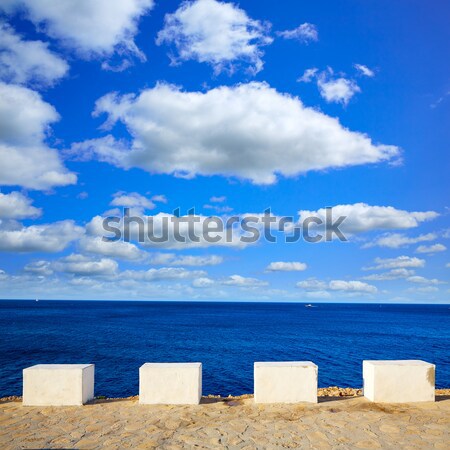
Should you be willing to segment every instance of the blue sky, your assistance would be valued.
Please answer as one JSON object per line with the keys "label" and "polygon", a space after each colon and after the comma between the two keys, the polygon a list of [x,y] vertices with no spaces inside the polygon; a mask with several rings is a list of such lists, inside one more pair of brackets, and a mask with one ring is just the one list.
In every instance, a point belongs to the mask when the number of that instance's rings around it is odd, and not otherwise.
{"label": "blue sky", "polygon": [[[269,0],[233,3],[204,0],[192,2],[138,0],[53,2],[24,0],[8,0],[0,8],[0,298],[104,299],[328,301],[441,303],[450,301],[448,151],[450,102],[448,5],[444,2],[388,1],[284,1],[282,7]],[[223,217],[257,215],[269,207],[275,216],[292,216],[300,226],[306,216],[322,217],[324,207],[332,207],[336,215],[347,215],[343,228],[349,242],[285,243],[281,232],[276,243],[267,243],[212,245],[204,240],[198,245],[102,242],[101,217],[120,214],[126,205],[135,213],[157,221],[179,208],[183,216],[191,207],[202,220],[213,214]]]}

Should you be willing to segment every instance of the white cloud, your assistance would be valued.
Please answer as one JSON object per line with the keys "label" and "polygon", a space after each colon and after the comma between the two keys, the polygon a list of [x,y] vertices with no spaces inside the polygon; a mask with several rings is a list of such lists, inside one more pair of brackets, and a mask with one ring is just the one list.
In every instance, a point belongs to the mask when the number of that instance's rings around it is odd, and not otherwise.
{"label": "white cloud", "polygon": [[156,265],[179,266],[211,266],[220,264],[223,262],[223,258],[221,256],[213,255],[200,256],[186,255],[178,255],[171,253],[159,253],[155,254],[152,254],[149,259],[149,263]]}
{"label": "white cloud", "polygon": [[299,262],[272,262],[267,266],[266,270],[269,271],[302,271],[306,270],[307,266],[305,263]]}
{"label": "white cloud", "polygon": [[36,25],[40,30],[44,30],[49,36],[61,40],[65,46],[75,49],[82,57],[107,56],[116,51],[120,54],[128,53],[133,54],[144,60],[145,57],[136,46],[134,38],[138,30],[138,21],[140,17],[148,13],[154,6],[153,0],[66,0],[56,2],[52,0],[7,0],[0,7],[9,14],[24,10],[26,17]]}
{"label": "white cloud", "polygon": [[425,260],[414,257],[404,256],[400,256],[395,258],[376,258],[374,261],[376,265],[371,267],[364,268],[364,270],[374,270],[387,269],[410,268],[423,268],[425,265]]}
{"label": "white cloud", "polygon": [[[346,218],[339,227],[342,232],[348,235],[376,230],[389,229],[405,229],[417,227],[422,222],[434,219],[440,215],[434,211],[418,212],[411,212],[394,208],[390,206],[373,206],[363,203],[355,203],[357,204],[337,205],[332,208],[332,212],[333,222],[343,215]],[[324,224],[326,221],[326,209],[322,208],[316,211],[303,210],[299,212],[299,222],[301,223],[309,217],[315,217],[320,219]]]}
{"label": "white cloud", "polygon": [[422,293],[432,293],[440,291],[438,290],[440,289],[435,286],[425,286],[421,287],[410,288],[406,291],[417,293],[417,292]]}
{"label": "white cloud", "polygon": [[48,276],[54,274],[50,261],[41,260],[39,261],[35,261],[27,264],[24,268],[25,271],[40,276]]}
{"label": "white cloud", "polygon": [[336,280],[332,280],[329,284],[329,289],[333,291],[343,291],[371,293],[375,293],[378,291],[376,287],[367,283],[359,281],[350,281]]}
{"label": "white cloud", "polygon": [[325,291],[319,290],[317,291],[307,291],[301,294],[305,297],[309,299],[329,299],[333,297],[329,291]]}
{"label": "white cloud", "polygon": [[21,193],[16,191],[6,194],[0,193],[0,219],[16,219],[35,218],[40,216],[43,211],[39,208],[32,206],[32,200]]}
{"label": "white cloud", "polygon": [[84,200],[88,198],[89,196],[88,192],[84,191],[83,191],[79,193],[76,198],[79,199]]}
{"label": "white cloud", "polygon": [[114,93],[108,94],[97,101],[95,114],[108,113],[107,125],[111,126],[118,120],[123,122],[134,139],[130,149],[121,141],[115,141],[111,136],[75,144],[72,148],[71,153],[88,159],[94,155],[100,160],[125,168],[138,167],[153,173],[165,173],[188,178],[197,175],[214,175],[233,176],[250,180],[257,184],[270,184],[275,183],[278,175],[293,176],[310,171],[380,162],[390,160],[400,155],[396,146],[374,144],[366,135],[343,128],[339,121],[311,108],[305,107],[298,98],[278,92],[264,83],[257,82],[230,87],[222,86],[206,92],[185,92],[173,86],[159,83],[155,88],[143,90],[139,96],[130,95],[120,96]]}
{"label": "white cloud", "polygon": [[230,207],[225,205],[224,206],[220,206],[216,204],[211,205],[207,204],[203,205],[204,210],[205,209],[210,209],[215,211],[219,214],[229,213],[229,212],[233,211],[233,208]]}
{"label": "white cloud", "polygon": [[445,284],[446,282],[438,280],[439,279],[429,279],[422,276],[412,276],[406,279],[409,281],[413,283],[422,284],[436,285],[439,284]]}
{"label": "white cloud", "polygon": [[297,287],[307,290],[319,291],[323,291],[327,289],[327,283],[323,281],[315,279],[316,278],[309,278],[309,279],[301,281],[296,284]]}
{"label": "white cloud", "polygon": [[47,189],[51,187],[72,184],[76,183],[76,176],[68,171],[63,165],[57,151],[46,146],[44,142],[49,124],[59,119],[57,112],[51,105],[43,101],[40,95],[36,92],[26,88],[14,85],[10,85],[0,82],[0,185],[19,185],[33,189]]}
{"label": "white cloud", "polygon": [[328,72],[323,72],[318,76],[317,83],[320,94],[327,102],[331,102],[340,103],[344,105],[347,105],[351,98],[357,93],[361,92],[361,90],[357,84],[353,80],[347,79],[343,77],[333,78],[333,75]]}
{"label": "white cloud", "polygon": [[71,254],[52,263],[51,266],[55,271],[63,272],[77,276],[87,276],[91,277],[96,276],[107,276],[116,274],[118,267],[117,261],[107,258],[102,258],[98,260],[79,254]]}
{"label": "white cloud", "polygon": [[119,206],[131,208],[136,208],[140,210],[150,210],[155,208],[156,206],[153,199],[149,199],[135,192],[131,193],[117,192],[114,197],[110,204],[113,206]]}
{"label": "white cloud", "polygon": [[368,248],[376,246],[382,247],[393,248],[398,248],[411,245],[419,242],[430,241],[437,239],[437,235],[434,233],[423,234],[415,237],[409,237],[404,234],[400,233],[387,233],[371,242],[364,244],[362,248]]}
{"label": "white cloud", "polygon": [[201,278],[194,279],[192,283],[192,286],[196,288],[207,288],[215,285],[215,281],[209,278],[205,277],[199,277]]}
{"label": "white cloud", "polygon": [[298,82],[303,82],[308,83],[312,81],[315,78],[318,71],[318,69],[316,68],[310,68],[305,70],[302,76],[297,79]]}
{"label": "white cloud", "polygon": [[354,80],[346,78],[344,73],[336,77],[332,68],[328,66],[327,70],[319,72],[317,68],[312,68],[306,69],[302,76],[297,79],[298,82],[303,82],[308,83],[314,80],[316,80],[320,95],[328,102],[340,103],[346,105],[355,94],[361,92],[360,88]]}
{"label": "white cloud", "polygon": [[249,288],[267,286],[268,284],[267,282],[254,278],[240,276],[235,274],[230,276],[226,279],[222,281],[222,285],[232,286],[236,286],[240,287]]}
{"label": "white cloud", "polygon": [[215,203],[222,203],[226,201],[226,197],[224,196],[213,196],[210,198],[210,202]]}
{"label": "white cloud", "polygon": [[167,203],[168,200],[167,199],[165,195],[158,194],[160,195],[153,195],[151,198],[152,201],[155,202],[163,203]]}
{"label": "white cloud", "polygon": [[18,225],[12,229],[8,229],[0,228],[0,251],[13,252],[48,252],[52,253],[62,251],[72,242],[80,238],[84,232],[83,228],[76,226],[74,222],[69,219],[64,221],[49,224],[35,225],[27,227]]}
{"label": "white cloud", "polygon": [[124,166],[123,159],[125,159],[129,149],[127,142],[123,140],[116,140],[113,136],[109,135],[104,137],[82,141],[83,142],[73,143],[69,149],[64,150],[65,155],[76,161],[87,161],[91,159],[96,158],[100,161],[119,166]]}
{"label": "white cloud", "polygon": [[332,291],[352,293],[364,293],[373,294],[379,291],[376,287],[367,283],[359,281],[354,281],[334,280],[327,282],[319,280],[313,278],[298,282],[296,286],[307,291],[317,291],[322,293]]}
{"label": "white cloud", "polygon": [[[109,225],[121,231],[121,238],[126,241],[139,242],[142,247],[147,248],[176,249],[203,248],[215,246],[223,246],[241,248],[247,247],[248,243],[242,242],[241,237],[243,232],[236,227],[228,228],[222,222],[218,223],[205,216],[199,215],[181,216],[179,217],[162,212],[151,216],[141,215],[140,217],[143,221],[143,226],[135,222],[131,222],[129,227],[125,227],[123,217],[117,216],[120,221]],[[86,225],[88,234],[94,236],[113,238],[114,234],[106,231],[103,227],[104,217],[96,216]],[[124,233],[129,229],[129,239]]]}
{"label": "white cloud", "polygon": [[313,24],[309,23],[303,23],[296,28],[291,30],[287,30],[276,33],[285,39],[295,39],[305,43],[313,42],[319,40],[317,27]]}
{"label": "white cloud", "polygon": [[354,64],[354,68],[362,75],[369,77],[374,77],[375,75],[374,71],[370,69],[366,66],[361,64]]}
{"label": "white cloud", "polygon": [[419,246],[416,250],[416,254],[417,253],[431,254],[445,251],[448,248],[442,244],[436,244],[432,245],[428,245],[430,246],[423,245]]}
{"label": "white cloud", "polygon": [[450,91],[447,91],[434,102],[431,105],[430,103],[430,108],[434,109],[435,108],[439,106],[444,100],[450,96]]}
{"label": "white cloud", "polygon": [[402,279],[410,277],[414,275],[414,270],[407,269],[403,268],[399,268],[397,269],[393,269],[387,272],[377,274],[373,274],[363,277],[361,277],[365,280],[369,280],[378,281],[391,280]]}
{"label": "white cloud", "polygon": [[259,72],[263,67],[261,47],[272,43],[272,38],[268,35],[269,25],[249,18],[245,11],[233,4],[212,0],[199,0],[191,2],[183,2],[179,8],[172,14],[166,14],[164,28],[158,33],[157,44],[174,44],[176,55],[171,56],[172,62],[176,64],[182,61],[194,60],[211,64],[217,74],[225,69],[231,72],[239,62],[248,63],[253,74]]}
{"label": "white cloud", "polygon": [[79,242],[80,249],[84,252],[125,260],[136,261],[143,260],[147,257],[147,253],[141,250],[135,245],[129,242],[119,241],[103,241],[102,237],[98,236],[83,236]]}
{"label": "white cloud", "polygon": [[67,62],[48,49],[48,44],[41,41],[28,41],[24,40],[10,27],[6,24],[0,22],[0,77],[2,80],[16,84],[31,84],[39,86],[47,86],[52,85],[66,74],[69,68]]}
{"label": "white cloud", "polygon": [[203,271],[189,271],[182,268],[166,268],[164,267],[159,269],[150,269],[146,271],[141,271],[127,270],[121,273],[121,278],[127,279],[131,279],[143,281],[147,281],[154,282],[152,281],[171,280],[177,280],[191,278],[196,278],[203,277],[206,273]]}

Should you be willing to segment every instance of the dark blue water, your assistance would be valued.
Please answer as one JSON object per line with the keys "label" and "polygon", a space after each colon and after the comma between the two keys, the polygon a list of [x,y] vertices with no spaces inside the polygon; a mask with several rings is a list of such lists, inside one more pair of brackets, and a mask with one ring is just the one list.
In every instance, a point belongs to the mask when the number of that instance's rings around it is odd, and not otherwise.
{"label": "dark blue water", "polygon": [[96,394],[114,397],[138,394],[138,367],[145,362],[183,361],[199,361],[203,363],[203,392],[223,395],[253,392],[253,361],[311,360],[319,365],[319,386],[334,385],[356,387],[362,386],[362,359],[421,359],[437,364],[436,387],[450,387],[450,310],[448,305],[391,305],[325,304],[306,309],[303,304],[269,303],[106,302],[66,301],[0,301],[1,332],[0,339],[0,396],[22,395],[21,369],[39,363],[96,363]]}

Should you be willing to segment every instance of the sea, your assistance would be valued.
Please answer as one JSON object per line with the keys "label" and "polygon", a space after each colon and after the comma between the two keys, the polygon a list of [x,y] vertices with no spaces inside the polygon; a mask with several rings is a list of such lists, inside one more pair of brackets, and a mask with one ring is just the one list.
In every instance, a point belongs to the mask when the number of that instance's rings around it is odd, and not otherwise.
{"label": "sea", "polygon": [[436,388],[450,388],[450,305],[360,304],[313,304],[311,308],[301,303],[197,302],[98,301],[17,301],[1,300],[0,305],[0,397],[22,394],[22,369],[36,364],[49,363],[95,363],[95,394],[110,397],[124,397],[138,394],[138,369],[144,362],[201,362],[203,366],[203,393],[226,396],[253,393],[253,362],[258,361],[312,361],[319,366],[319,386],[362,387],[362,360],[367,359],[420,359],[436,364]]}

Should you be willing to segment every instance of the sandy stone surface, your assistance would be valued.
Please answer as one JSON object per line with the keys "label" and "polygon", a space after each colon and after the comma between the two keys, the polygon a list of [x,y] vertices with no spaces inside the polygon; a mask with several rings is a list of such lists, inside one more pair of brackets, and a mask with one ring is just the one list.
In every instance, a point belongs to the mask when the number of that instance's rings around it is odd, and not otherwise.
{"label": "sandy stone surface", "polygon": [[82,407],[23,407],[19,398],[12,397],[0,400],[0,449],[93,449],[100,448],[117,449],[121,448],[196,449],[334,449],[450,449],[450,390],[437,391],[436,402],[399,405],[386,405],[370,403],[361,396],[359,390],[341,390],[337,388],[327,388],[319,391],[319,404],[273,405],[255,405],[251,395],[223,398],[210,396],[204,398],[199,406],[165,406],[139,405],[136,397],[125,399],[96,400]]}

